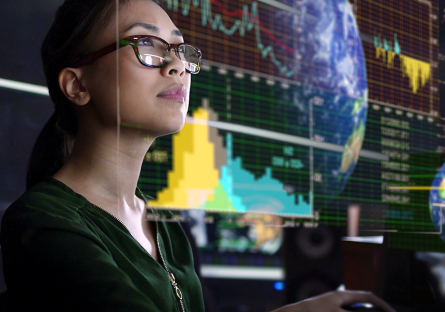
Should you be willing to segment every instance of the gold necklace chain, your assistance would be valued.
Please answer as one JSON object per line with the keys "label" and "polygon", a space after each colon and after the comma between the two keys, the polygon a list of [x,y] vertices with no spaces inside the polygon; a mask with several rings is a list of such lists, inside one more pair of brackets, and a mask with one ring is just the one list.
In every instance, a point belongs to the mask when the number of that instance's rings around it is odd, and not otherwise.
{"label": "gold necklace chain", "polygon": [[[160,256],[162,261],[163,267],[167,274],[173,289],[174,293],[178,299],[179,302],[182,310],[182,312],[186,312],[185,309],[183,301],[183,296],[181,291],[175,279],[174,275],[170,271],[167,266],[163,257],[160,246],[158,236],[159,231],[158,230],[158,223],[156,220],[156,242]],[[94,204],[93,205],[106,213],[111,216],[124,226],[124,227],[129,233],[132,238],[145,250],[139,242],[135,239],[126,225],[117,217],[112,214],[101,207]],[[147,252],[149,256],[153,258],[152,255]],[[152,211],[153,213],[153,208]]]}
{"label": "gold necklace chain", "polygon": [[94,204],[92,204],[96,207],[100,209],[106,213],[111,216],[124,226],[130,234],[131,236],[131,233],[127,226],[117,217],[112,214],[101,207]]}

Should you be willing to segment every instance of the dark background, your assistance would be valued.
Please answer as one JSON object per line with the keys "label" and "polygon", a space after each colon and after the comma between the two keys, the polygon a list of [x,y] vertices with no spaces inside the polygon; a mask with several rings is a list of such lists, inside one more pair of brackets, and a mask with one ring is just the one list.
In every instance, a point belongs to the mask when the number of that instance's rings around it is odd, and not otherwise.
{"label": "dark background", "polygon": [[[0,88],[0,144],[1,148],[0,157],[0,211],[4,210],[10,203],[19,197],[25,191],[25,181],[26,165],[35,140],[42,127],[53,111],[53,106],[50,98],[46,96],[16,91],[10,89]],[[52,21],[55,10],[62,1],[21,1],[5,0],[0,3],[1,20],[0,25],[0,34],[2,41],[0,48],[1,59],[0,64],[0,77],[6,79],[41,85],[46,85],[40,58],[40,45]]]}
{"label": "dark background", "polygon": [[[28,159],[34,143],[41,129],[52,113],[53,107],[50,97],[0,88],[0,218],[6,208],[25,191],[25,178]],[[55,11],[61,2],[48,0],[38,1],[23,1],[5,0],[0,2],[1,19],[0,24],[0,36],[2,40],[0,47],[0,78],[40,85],[46,85],[40,58],[40,49],[41,43],[52,22]],[[5,289],[4,280],[0,274],[0,291]]]}

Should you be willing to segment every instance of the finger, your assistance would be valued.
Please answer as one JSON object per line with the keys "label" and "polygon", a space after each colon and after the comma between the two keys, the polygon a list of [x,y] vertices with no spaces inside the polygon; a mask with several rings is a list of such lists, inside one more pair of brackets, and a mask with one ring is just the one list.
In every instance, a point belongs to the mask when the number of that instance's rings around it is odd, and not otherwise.
{"label": "finger", "polygon": [[343,305],[349,305],[354,303],[363,302],[368,302],[374,305],[383,309],[387,312],[396,312],[390,305],[380,298],[374,295],[373,293],[360,291],[343,291],[339,292],[340,295],[343,299]]}

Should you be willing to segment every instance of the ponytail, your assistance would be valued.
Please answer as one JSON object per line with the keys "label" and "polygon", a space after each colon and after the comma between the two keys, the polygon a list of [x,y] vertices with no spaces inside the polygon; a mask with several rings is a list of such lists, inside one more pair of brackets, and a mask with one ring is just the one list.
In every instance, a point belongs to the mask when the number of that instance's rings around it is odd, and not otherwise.
{"label": "ponytail", "polygon": [[61,129],[59,123],[56,111],[47,122],[41,131],[36,141],[32,151],[28,166],[26,181],[26,188],[28,189],[39,183],[44,176],[54,174],[64,165],[71,153],[73,148],[74,138]]}

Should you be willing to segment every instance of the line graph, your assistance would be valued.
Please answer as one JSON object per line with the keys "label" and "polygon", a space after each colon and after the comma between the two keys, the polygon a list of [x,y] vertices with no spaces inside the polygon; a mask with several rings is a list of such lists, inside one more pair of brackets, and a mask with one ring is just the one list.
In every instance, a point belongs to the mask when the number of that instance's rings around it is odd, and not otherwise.
{"label": "line graph", "polygon": [[[260,52],[263,58],[269,57],[272,62],[279,70],[283,74],[287,77],[290,77],[295,73],[281,62],[277,58],[274,51],[274,47],[270,45],[264,45],[262,41],[262,32],[271,38],[274,42],[288,53],[293,53],[295,49],[292,49],[276,38],[274,34],[263,26],[260,21],[257,2],[253,1],[249,9],[248,3],[243,5],[243,10],[238,10],[230,12],[224,8],[222,4],[216,0],[181,0],[182,12],[182,16],[188,16],[191,6],[196,7],[200,7],[201,21],[202,26],[206,26],[209,24],[214,31],[220,31],[225,34],[231,36],[238,32],[241,37],[245,36],[246,31],[250,31],[254,30],[257,48]],[[241,18],[236,20],[231,27],[227,27],[223,24],[223,20],[221,14],[213,14],[211,8],[211,4],[215,4],[223,15],[230,17],[241,16]],[[167,8],[176,11],[179,9],[179,0],[167,0]]]}
{"label": "line graph", "polygon": [[[276,38],[274,34],[270,31],[264,27],[262,25],[260,19],[253,17],[247,10],[247,14],[249,14],[249,18],[254,22],[258,24],[261,31],[271,38],[277,44],[283,48],[289,53],[294,53],[295,51],[294,49],[289,47],[283,43],[283,42]],[[232,12],[227,11],[222,5],[221,3],[215,0],[210,1],[215,4],[220,10],[223,14],[229,17],[240,16],[238,15],[244,16],[246,13],[246,11],[237,10]]]}

